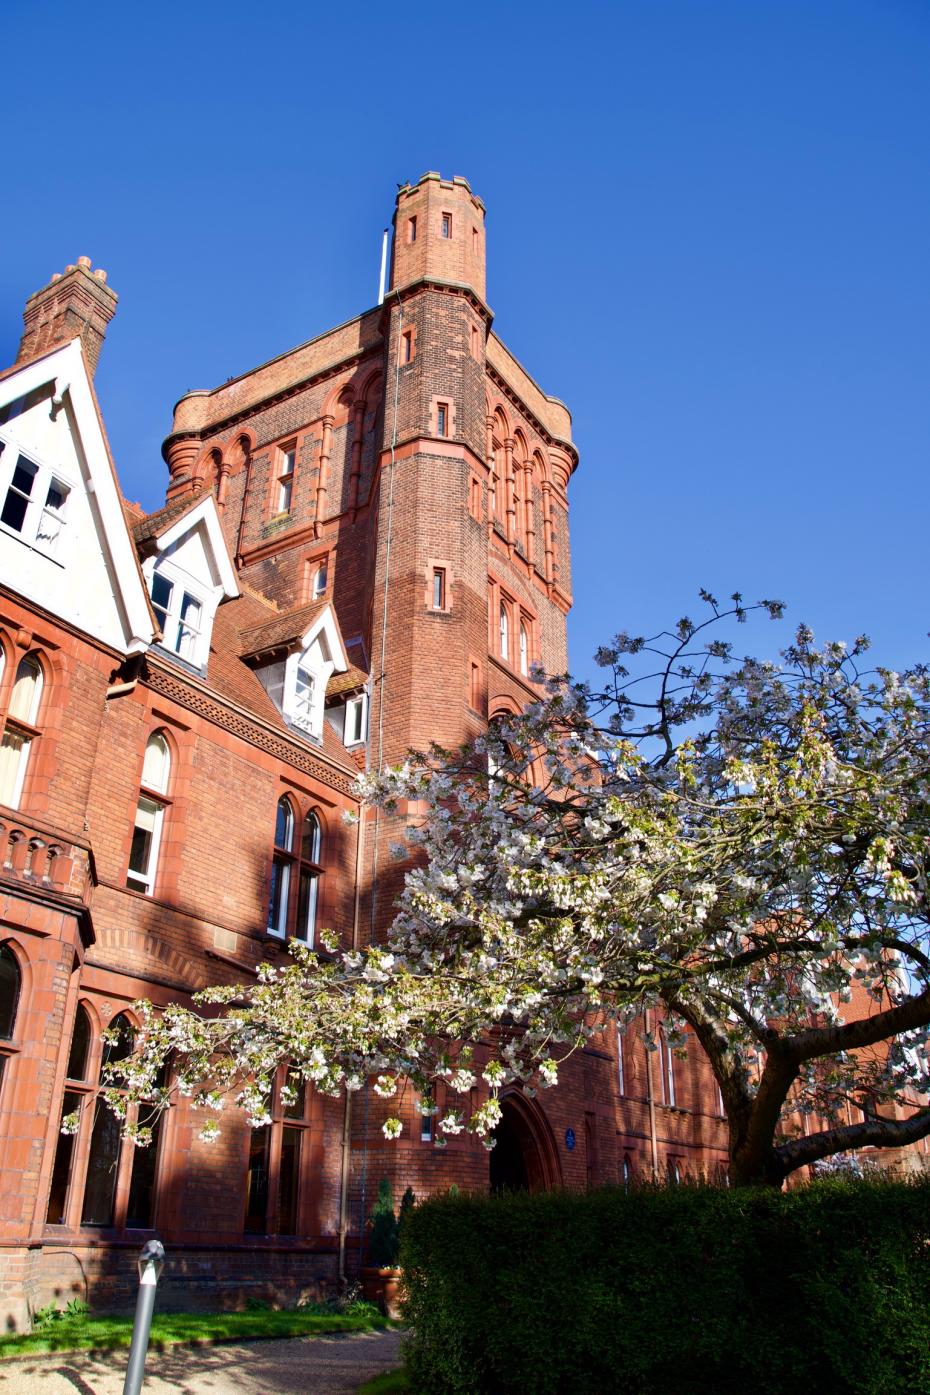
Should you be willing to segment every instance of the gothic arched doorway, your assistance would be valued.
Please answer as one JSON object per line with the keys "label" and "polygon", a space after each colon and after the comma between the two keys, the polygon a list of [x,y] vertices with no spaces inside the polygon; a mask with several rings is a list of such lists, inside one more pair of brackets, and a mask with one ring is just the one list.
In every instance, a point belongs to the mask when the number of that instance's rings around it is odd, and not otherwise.
{"label": "gothic arched doorway", "polygon": [[501,1098],[502,1118],[494,1132],[495,1146],[490,1152],[489,1180],[491,1192],[518,1190],[541,1191],[561,1185],[561,1171],[553,1137],[543,1112],[519,1093],[512,1093]]}

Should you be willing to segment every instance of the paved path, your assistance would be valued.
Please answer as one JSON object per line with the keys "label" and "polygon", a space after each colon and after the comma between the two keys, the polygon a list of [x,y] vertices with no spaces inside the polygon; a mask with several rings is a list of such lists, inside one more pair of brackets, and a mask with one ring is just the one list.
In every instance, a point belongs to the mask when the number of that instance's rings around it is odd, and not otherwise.
{"label": "paved path", "polygon": [[[149,1353],[143,1395],[348,1395],[373,1376],[400,1363],[400,1332],[379,1332],[269,1341],[195,1349],[180,1347],[166,1353]],[[122,1395],[128,1353],[124,1351],[93,1357],[73,1353],[49,1354],[0,1363],[0,1395]]]}

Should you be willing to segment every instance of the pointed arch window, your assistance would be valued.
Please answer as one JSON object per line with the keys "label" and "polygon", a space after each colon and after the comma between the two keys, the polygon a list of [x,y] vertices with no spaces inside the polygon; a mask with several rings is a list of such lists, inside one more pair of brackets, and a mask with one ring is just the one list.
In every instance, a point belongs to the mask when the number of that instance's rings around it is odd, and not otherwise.
{"label": "pointed arch window", "polygon": [[499,652],[501,657],[505,659],[509,658],[509,618],[505,602],[500,602],[499,608],[498,625]]}
{"label": "pointed arch window", "polygon": [[[79,1002],[71,1041],[61,1119],[75,1126],[58,1135],[46,1216],[47,1224],[109,1228],[124,1230],[150,1229],[154,1222],[162,1117],[153,1120],[151,1144],[144,1148],[123,1142],[120,1124],[101,1093],[108,1084],[106,1067],[128,1058],[135,1046],[136,1032],[127,1014],[120,1014],[112,1021],[94,1068],[95,1045],[91,1017],[85,1005]],[[157,1083],[163,1085],[168,1074],[165,1067]]]}
{"label": "pointed arch window", "polygon": [[525,622],[521,621],[519,628],[519,667],[521,675],[527,676],[529,668],[529,637],[527,627]]}
{"label": "pointed arch window", "polygon": [[[0,803],[15,808],[19,806],[23,791],[31,749],[40,734],[36,725],[41,705],[44,685],[43,669],[36,652],[30,652],[21,659],[16,669],[3,726],[3,734],[0,743]],[[0,661],[0,678],[6,662]]]}
{"label": "pointed arch window", "polygon": [[292,936],[312,946],[316,941],[319,901],[319,883],[322,872],[322,826],[318,814],[311,809],[300,818],[288,797],[284,796],[278,802],[275,829],[267,932],[282,938]]}
{"label": "pointed arch window", "polygon": [[291,803],[285,796],[278,801],[276,814],[269,908],[267,927],[269,933],[282,937],[286,935],[291,872],[293,863],[294,815]]}
{"label": "pointed arch window", "polygon": [[169,745],[164,735],[158,731],[149,737],[145,750],[141,783],[142,788],[138,800],[130,851],[126,886],[147,895],[153,894],[165,812],[171,761]]}

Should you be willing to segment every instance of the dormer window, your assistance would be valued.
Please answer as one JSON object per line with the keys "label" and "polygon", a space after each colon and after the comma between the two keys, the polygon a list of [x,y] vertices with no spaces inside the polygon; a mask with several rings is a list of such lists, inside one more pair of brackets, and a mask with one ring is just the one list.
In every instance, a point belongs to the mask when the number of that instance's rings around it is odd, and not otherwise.
{"label": "dormer window", "polygon": [[161,645],[196,666],[201,663],[203,618],[203,603],[194,595],[156,569],[152,578],[152,605],[163,634]]}
{"label": "dormer window", "polygon": [[295,676],[294,719],[296,724],[308,730],[313,729],[316,682],[315,675],[303,665],[298,665]]}

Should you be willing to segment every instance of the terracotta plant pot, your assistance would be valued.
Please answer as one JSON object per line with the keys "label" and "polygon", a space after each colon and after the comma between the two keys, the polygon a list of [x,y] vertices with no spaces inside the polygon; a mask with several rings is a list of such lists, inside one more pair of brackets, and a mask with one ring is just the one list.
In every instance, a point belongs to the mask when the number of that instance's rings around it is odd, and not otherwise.
{"label": "terracotta plant pot", "polygon": [[361,1274],[363,1293],[366,1300],[377,1304],[388,1317],[395,1320],[400,1317],[400,1309],[402,1282],[402,1270],[396,1267],[377,1267],[369,1266],[362,1269]]}

